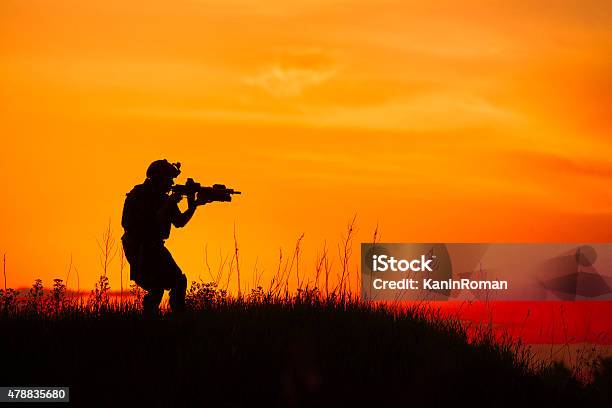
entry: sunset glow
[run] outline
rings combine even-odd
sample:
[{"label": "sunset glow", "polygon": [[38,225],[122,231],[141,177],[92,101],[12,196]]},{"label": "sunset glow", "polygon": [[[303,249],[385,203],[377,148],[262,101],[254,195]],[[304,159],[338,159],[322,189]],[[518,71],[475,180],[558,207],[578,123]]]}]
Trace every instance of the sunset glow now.
[{"label": "sunset glow", "polygon": [[[49,284],[54,277],[66,278],[70,261],[78,269],[80,290],[90,290],[101,273],[98,243],[110,219],[117,242],[121,234],[120,217],[125,193],[142,181],[149,162],[161,158],[184,163],[180,183],[190,176],[203,184],[223,183],[244,192],[231,203],[216,203],[200,208],[187,228],[174,231],[167,244],[189,280],[209,279],[203,254],[206,246],[212,267],[234,250],[234,227],[240,250],[243,290],[252,285],[255,264],[266,285],[276,271],[280,247],[287,258],[303,232],[300,270],[312,270],[324,243],[335,258],[348,222],[357,214],[352,265],[357,269],[359,242],[370,242],[377,224],[382,242],[612,242],[612,2],[606,1],[483,2],[349,1],[253,1],[249,0],[117,1],[4,1],[0,7],[0,121],[3,199],[0,205],[0,254],[6,253],[8,287],[26,287],[37,277]],[[118,255],[108,272],[112,289],[120,287]],[[68,278],[68,289],[77,289],[75,272]]]}]

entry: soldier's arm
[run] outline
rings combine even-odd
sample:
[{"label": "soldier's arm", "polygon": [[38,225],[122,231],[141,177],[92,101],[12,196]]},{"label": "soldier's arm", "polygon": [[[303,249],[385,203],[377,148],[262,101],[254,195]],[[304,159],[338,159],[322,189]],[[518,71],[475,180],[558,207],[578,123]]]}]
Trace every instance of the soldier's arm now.
[{"label": "soldier's arm", "polygon": [[188,209],[184,212],[181,213],[177,205],[172,220],[172,222],[175,227],[180,228],[186,225],[192,217],[197,207],[195,196],[188,196]]},{"label": "soldier's arm", "polygon": [[173,225],[178,228],[180,228],[186,225],[192,217],[195,212],[196,207],[194,206],[195,207],[190,207],[184,212],[180,212],[180,210],[176,213],[172,220]]}]

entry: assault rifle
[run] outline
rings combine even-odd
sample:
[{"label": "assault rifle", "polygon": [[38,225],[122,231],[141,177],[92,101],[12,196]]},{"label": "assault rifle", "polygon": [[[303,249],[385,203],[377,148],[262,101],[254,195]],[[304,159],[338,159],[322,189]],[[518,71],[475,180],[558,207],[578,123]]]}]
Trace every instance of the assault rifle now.
[{"label": "assault rifle", "polygon": [[186,196],[198,194],[196,203],[199,205],[216,201],[223,202],[231,202],[233,194],[241,194],[241,192],[227,187],[221,184],[215,184],[212,186],[203,186],[199,183],[195,182],[192,178],[188,178],[184,185],[180,185],[180,184],[172,186],[172,191],[175,193]]}]

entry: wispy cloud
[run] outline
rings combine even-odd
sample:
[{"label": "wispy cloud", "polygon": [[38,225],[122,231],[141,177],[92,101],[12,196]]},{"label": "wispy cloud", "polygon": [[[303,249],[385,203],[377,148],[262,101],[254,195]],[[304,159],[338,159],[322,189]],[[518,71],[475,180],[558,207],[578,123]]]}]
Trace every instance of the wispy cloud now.
[{"label": "wispy cloud", "polygon": [[293,97],[301,95],[306,88],[326,82],[338,72],[339,68],[332,60],[328,54],[318,49],[296,49],[283,52],[275,62],[261,69],[257,74],[244,77],[243,82],[248,85],[258,87],[278,98]]}]

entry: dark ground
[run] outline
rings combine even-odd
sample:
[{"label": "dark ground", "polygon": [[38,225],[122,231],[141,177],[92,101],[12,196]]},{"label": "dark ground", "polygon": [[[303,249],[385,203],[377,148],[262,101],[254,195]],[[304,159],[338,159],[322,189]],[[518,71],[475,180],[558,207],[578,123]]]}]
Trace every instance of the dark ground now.
[{"label": "dark ground", "polygon": [[0,385],[70,386],[71,406],[200,406],[223,407],[263,406],[281,407],[364,406],[485,406],[497,407],[610,406],[610,363],[607,371],[601,371],[593,384],[582,386],[563,365],[534,368],[529,356],[510,343],[500,344],[485,332],[475,341],[469,341],[464,329],[456,322],[442,319],[426,310],[417,310],[399,315],[377,307],[356,302],[265,302],[253,303],[230,301],[191,311],[181,316],[166,315],[156,319],[144,319],[137,310],[112,308],[95,313],[90,310],[67,309],[54,318],[25,313],[0,317],[2,361]]}]

